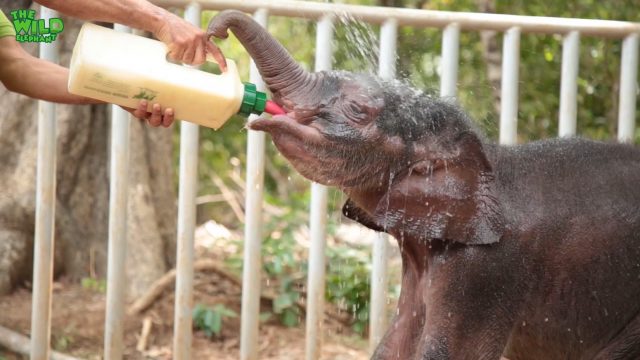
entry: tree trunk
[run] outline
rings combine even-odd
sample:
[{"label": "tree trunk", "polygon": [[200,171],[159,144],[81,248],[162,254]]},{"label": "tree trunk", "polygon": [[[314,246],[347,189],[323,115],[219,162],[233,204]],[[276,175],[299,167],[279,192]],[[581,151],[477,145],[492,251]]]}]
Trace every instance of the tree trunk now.
[{"label": "tree trunk", "polygon": [[[84,106],[57,105],[57,172],[55,240],[55,274],[68,276],[74,279],[90,276],[105,277],[107,260],[109,182],[110,110],[106,105]],[[174,263],[176,206],[172,164],[172,129],[151,128],[133,119],[131,125],[131,159],[128,216],[128,253],[127,257],[128,293],[130,297],[140,295]],[[16,286],[31,281],[32,273],[35,206],[35,189],[37,142],[37,102],[24,96],[10,93],[0,85],[0,203],[0,293],[6,293]],[[65,29],[60,38],[61,64],[68,66],[71,52],[81,21],[64,18]],[[37,45],[24,45],[31,54],[37,54]],[[12,9],[2,7],[5,13]]]}]

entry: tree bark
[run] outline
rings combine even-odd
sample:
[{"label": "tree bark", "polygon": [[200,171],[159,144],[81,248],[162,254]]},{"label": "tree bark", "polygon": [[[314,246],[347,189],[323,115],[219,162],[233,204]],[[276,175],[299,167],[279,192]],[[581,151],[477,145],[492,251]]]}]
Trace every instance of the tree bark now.
[{"label": "tree bark", "polygon": [[[74,279],[90,276],[104,277],[106,273],[107,255],[109,184],[110,108],[105,105],[83,106],[57,105],[57,171],[55,241],[55,276],[64,274]],[[172,129],[152,128],[132,119],[130,135],[131,149],[129,189],[127,254],[128,296],[137,296],[174,265],[176,206],[172,162]],[[0,85],[0,200],[0,293],[6,293],[16,286],[31,281],[33,256],[37,138],[37,101],[9,92]],[[71,53],[81,22],[64,17],[65,29],[59,38],[61,51],[61,64],[68,66]],[[24,45],[30,53],[37,56],[37,45]],[[3,11],[13,10],[2,7]]]}]

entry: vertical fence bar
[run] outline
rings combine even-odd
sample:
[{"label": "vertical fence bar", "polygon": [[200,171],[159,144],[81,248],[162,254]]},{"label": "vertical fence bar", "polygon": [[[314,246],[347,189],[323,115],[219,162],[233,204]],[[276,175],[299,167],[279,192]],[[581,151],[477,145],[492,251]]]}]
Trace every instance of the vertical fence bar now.
[{"label": "vertical fence bar", "polygon": [[620,93],[618,121],[618,140],[621,142],[633,142],[635,135],[635,120],[637,88],[638,64],[638,50],[640,34],[630,34],[623,40],[621,64],[620,83]]},{"label": "vertical fence bar", "polygon": [[[247,191],[245,205],[246,210],[244,236],[245,234],[243,273],[242,305],[241,314],[241,331],[240,360],[256,360],[258,356],[259,307],[261,287],[261,260],[263,187],[264,182],[265,142],[265,132],[248,130],[246,187]],[[255,84],[260,91],[265,91],[265,87],[255,63],[251,60],[250,75],[250,81]],[[263,27],[267,28],[268,12],[264,9],[258,9],[254,15],[254,19]],[[251,115],[249,121],[255,120],[259,116]]]},{"label": "vertical fence bar", "polygon": [[457,22],[449,25],[444,29],[443,34],[442,46],[441,69],[440,97],[455,98],[456,94],[458,74],[459,54],[459,46],[460,28]]},{"label": "vertical fence bar", "polygon": [[[108,247],[108,264],[104,348],[104,359],[111,360],[123,358],[123,322],[126,282],[126,271],[127,223],[127,214],[129,170],[129,130],[130,124],[129,113],[117,106],[112,105],[112,116],[110,162],[110,189],[109,212]],[[129,28],[115,23],[114,29],[121,32],[130,32]]]},{"label": "vertical fence bar", "polygon": [[[192,343],[192,318],[194,242],[194,236],[196,221],[197,172],[198,160],[199,126],[190,122],[181,121],[179,185],[177,239],[176,268],[176,282],[174,316],[173,360],[190,360]],[[201,9],[198,3],[193,2],[186,7],[184,17],[188,22],[198,27],[201,25]]]},{"label": "vertical fence bar", "polygon": [[[388,249],[388,235],[383,233],[379,233],[377,238],[373,245],[372,252],[372,264],[369,325],[370,325],[369,346],[370,354],[374,351],[386,330],[386,322],[387,316],[386,312],[387,300],[388,273],[387,269]],[[381,78],[386,79],[395,79],[396,66],[397,29],[398,25],[396,19],[389,19],[382,24],[380,32],[380,43],[379,66],[378,73]]]},{"label": "vertical fence bar", "polygon": [[[310,239],[307,302],[305,349],[307,360],[315,360],[320,358],[323,335],[324,309],[325,279],[325,257],[328,192],[327,187],[317,183],[312,183],[311,188],[310,223]],[[317,24],[315,63],[315,71],[331,70],[333,54],[332,46],[333,34],[333,16],[328,15],[321,18]]]},{"label": "vertical fence bar", "polygon": [[[38,130],[36,206],[34,248],[33,289],[31,324],[31,360],[45,360],[49,359],[50,346],[51,292],[53,277],[54,247],[55,211],[56,199],[56,125],[55,104],[43,101],[38,101]],[[40,43],[39,57],[45,60],[57,63],[59,55],[58,40],[48,44]],[[57,12],[42,6],[39,16],[43,19],[57,17]]]},{"label": "vertical fence bar", "polygon": [[580,33],[576,31],[572,31],[564,37],[563,44],[561,79],[560,104],[559,133],[560,137],[576,135],[577,121],[577,83],[579,64],[579,53]]},{"label": "vertical fence bar", "polygon": [[520,28],[514,27],[506,31],[503,41],[502,78],[501,89],[501,103],[500,126],[500,133],[499,140],[501,144],[511,145],[517,143],[518,92],[519,68],[520,42]]}]

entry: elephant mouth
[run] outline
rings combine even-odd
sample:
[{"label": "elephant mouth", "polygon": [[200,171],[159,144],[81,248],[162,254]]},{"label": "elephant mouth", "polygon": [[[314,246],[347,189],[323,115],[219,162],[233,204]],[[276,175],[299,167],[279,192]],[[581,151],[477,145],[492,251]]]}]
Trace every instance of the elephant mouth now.
[{"label": "elephant mouth", "polygon": [[296,140],[308,144],[312,143],[319,144],[323,138],[322,133],[307,120],[297,117],[295,113],[291,111],[283,115],[275,115],[271,117],[261,117],[250,122],[247,126],[253,130],[263,131],[269,133],[276,142],[285,135],[291,141]]}]

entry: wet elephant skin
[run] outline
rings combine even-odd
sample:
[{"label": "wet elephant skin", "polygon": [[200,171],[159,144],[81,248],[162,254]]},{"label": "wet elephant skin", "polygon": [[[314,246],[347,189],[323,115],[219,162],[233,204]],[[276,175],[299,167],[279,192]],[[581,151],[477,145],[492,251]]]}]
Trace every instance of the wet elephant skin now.
[{"label": "wet elephant skin", "polygon": [[499,359],[501,355],[512,359],[640,359],[640,151],[632,146],[579,139],[545,140],[517,146],[499,146],[485,139],[465,113],[453,102],[433,97],[400,82],[383,80],[371,75],[336,71],[311,73],[301,68],[282,46],[248,16],[236,11],[224,11],[210,21],[208,34],[225,39],[230,28],[255,61],[276,102],[284,108],[287,114],[251,121],[249,128],[269,132],[277,148],[303,176],[322,184],[337,187],[348,196],[342,213],[367,227],[393,235],[398,242],[403,261],[402,287],[397,314],[372,359]]}]

